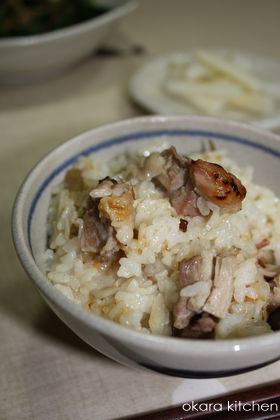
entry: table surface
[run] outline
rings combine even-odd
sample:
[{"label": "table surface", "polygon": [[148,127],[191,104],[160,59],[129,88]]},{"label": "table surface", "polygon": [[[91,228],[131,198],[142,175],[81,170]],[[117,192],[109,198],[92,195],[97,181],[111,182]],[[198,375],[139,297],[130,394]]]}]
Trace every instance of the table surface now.
[{"label": "table surface", "polygon": [[[280,3],[276,0],[237,0],[233,2],[229,0],[179,0],[172,2],[165,0],[142,0],[136,10],[122,19],[114,30],[107,38],[106,45],[125,48],[127,53],[117,56],[92,56],[81,64],[54,79],[32,85],[0,87],[0,165],[1,199],[0,213],[1,227],[0,338],[0,419],[112,419],[230,392],[234,390],[280,379],[280,362],[247,374],[219,379],[197,380],[173,378],[122,366],[110,360],[89,347],[75,335],[51,312],[35,289],[19,264],[13,248],[10,232],[10,221],[12,204],[19,185],[32,166],[47,152],[73,135],[102,124],[143,114],[142,110],[132,103],[127,92],[127,82],[139,65],[156,55],[171,51],[199,47],[225,47],[258,53],[280,59],[279,39],[280,35]],[[134,44],[142,46],[145,52],[139,55],[128,52]]]}]

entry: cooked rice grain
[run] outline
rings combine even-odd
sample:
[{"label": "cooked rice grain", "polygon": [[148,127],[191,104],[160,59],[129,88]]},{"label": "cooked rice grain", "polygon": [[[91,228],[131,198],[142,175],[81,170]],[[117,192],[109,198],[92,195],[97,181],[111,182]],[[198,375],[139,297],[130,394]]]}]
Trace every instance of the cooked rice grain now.
[{"label": "cooked rice grain", "polygon": [[[271,330],[266,321],[266,308],[270,292],[269,284],[265,281],[257,267],[257,260],[263,256],[274,258],[274,263],[280,265],[280,207],[279,200],[273,192],[252,182],[252,168],[240,168],[226,156],[223,151],[214,151],[193,157],[218,163],[237,176],[247,188],[247,196],[243,203],[242,210],[234,214],[222,212],[219,207],[206,201],[200,196],[198,204],[202,216],[187,217],[188,224],[186,233],[179,229],[180,218],[168,200],[149,180],[140,181],[135,178],[130,179],[135,191],[134,212],[135,212],[134,229],[138,229],[138,237],[130,239],[126,247],[125,255],[120,259],[118,268],[114,270],[103,270],[89,258],[85,258],[81,251],[78,238],[71,236],[71,226],[75,226],[78,230],[82,222],[69,192],[62,187],[55,190],[55,197],[50,208],[49,229],[52,233],[50,247],[47,251],[48,261],[52,256],[47,275],[50,281],[67,297],[81,306],[121,324],[140,331],[162,335],[171,335],[172,331],[171,311],[179,295],[178,274],[178,266],[183,259],[192,257],[208,250],[216,254],[232,254],[233,290],[230,307],[227,314],[217,325],[215,332],[216,338],[221,338],[262,334]],[[78,159],[76,167],[81,169],[86,185],[95,185],[99,179],[108,176],[116,176],[121,168],[130,168],[130,174],[127,169],[118,174],[122,180],[127,178],[133,171],[133,163],[129,164],[130,156],[123,155],[108,163],[102,162],[93,155]],[[199,286],[199,282],[181,289],[181,295],[192,297]],[[257,249],[256,244],[260,243],[265,237],[269,242],[265,248]],[[134,156],[132,162],[138,161]]]}]

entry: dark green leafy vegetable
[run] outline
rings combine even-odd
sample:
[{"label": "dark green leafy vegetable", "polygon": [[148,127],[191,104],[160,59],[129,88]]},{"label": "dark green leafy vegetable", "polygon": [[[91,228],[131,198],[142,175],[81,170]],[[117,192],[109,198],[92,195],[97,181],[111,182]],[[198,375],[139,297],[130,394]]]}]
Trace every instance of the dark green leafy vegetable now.
[{"label": "dark green leafy vegetable", "polygon": [[99,5],[93,0],[5,0],[1,0],[0,9],[0,37],[6,37],[21,36],[39,34],[62,28],[91,19],[105,13],[108,9]]}]

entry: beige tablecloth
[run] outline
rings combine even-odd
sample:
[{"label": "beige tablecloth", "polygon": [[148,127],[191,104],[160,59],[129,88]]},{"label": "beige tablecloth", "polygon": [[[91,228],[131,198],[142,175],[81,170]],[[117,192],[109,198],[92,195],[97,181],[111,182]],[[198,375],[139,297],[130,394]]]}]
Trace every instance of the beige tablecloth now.
[{"label": "beige tablecloth", "polygon": [[124,54],[123,56],[91,58],[55,79],[28,86],[0,87],[0,166],[1,200],[0,210],[1,232],[0,333],[0,419],[72,419],[78,420],[115,418],[225,393],[259,383],[274,381],[280,378],[280,363],[276,363],[260,370],[238,376],[219,379],[197,380],[173,378],[121,366],[98,353],[82,342],[50,311],[25,274],[16,257],[10,235],[10,221],[12,205],[16,191],[30,168],[48,151],[75,134],[104,123],[139,115],[144,113],[129,100],[127,89],[127,81],[140,64],[154,55],[169,51],[198,47],[230,47],[280,58],[279,40],[280,36],[280,3],[276,0],[235,0],[177,0],[173,2],[166,0],[143,0],[136,11],[122,19],[116,30],[107,38],[107,44],[126,47],[137,44],[145,48],[145,55]]}]

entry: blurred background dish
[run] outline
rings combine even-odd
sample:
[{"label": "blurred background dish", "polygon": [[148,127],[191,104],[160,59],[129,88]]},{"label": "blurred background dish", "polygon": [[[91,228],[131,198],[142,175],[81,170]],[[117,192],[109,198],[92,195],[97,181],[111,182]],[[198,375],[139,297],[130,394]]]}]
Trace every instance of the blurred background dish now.
[{"label": "blurred background dish", "polygon": [[[72,66],[91,54],[100,44],[109,31],[118,19],[134,9],[136,5],[135,1],[119,0],[101,0],[94,2],[85,1],[79,2],[75,1],[71,3],[61,0],[57,2],[46,2],[38,6],[26,6],[24,1],[17,1],[17,13],[13,10],[7,1],[1,6],[0,22],[1,26],[0,33],[0,83],[16,83],[40,80],[62,71]],[[46,7],[46,3],[52,3],[50,8]]]},{"label": "blurred background dish", "polygon": [[157,114],[192,115],[196,114],[227,118],[242,121],[251,122],[261,127],[273,130],[280,127],[280,78],[279,74],[280,62],[271,58],[227,50],[194,50],[187,52],[177,52],[164,55],[147,62],[135,73],[130,82],[130,92],[135,101],[149,111]]},{"label": "blurred background dish", "polygon": [[14,1],[8,0],[3,0],[0,17],[0,37],[3,38],[17,36],[37,35],[70,26],[90,19],[98,16],[109,10],[109,6],[104,5],[98,1],[90,0],[58,0],[54,1],[46,0],[42,2],[38,2],[33,0],[18,0]]}]

